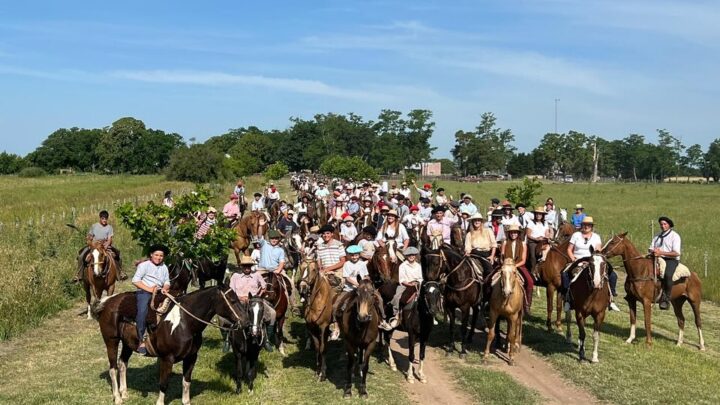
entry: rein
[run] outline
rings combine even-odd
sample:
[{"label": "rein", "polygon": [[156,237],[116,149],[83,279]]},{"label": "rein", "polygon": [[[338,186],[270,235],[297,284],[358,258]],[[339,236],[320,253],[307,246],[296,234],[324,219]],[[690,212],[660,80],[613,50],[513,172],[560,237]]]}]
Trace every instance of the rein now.
[{"label": "rein", "polygon": [[[236,327],[230,328],[222,326],[210,321],[206,321],[198,317],[193,314],[188,310],[181,305],[171,294],[167,293],[163,293],[166,297],[184,312],[192,318],[208,326],[211,326],[221,330],[228,331],[232,331],[237,329]],[[241,319],[230,304],[225,294],[233,290],[229,289],[221,294],[224,300],[230,309],[233,314],[236,318],[237,322],[240,322]]]},{"label": "rein", "polygon": [[[458,264],[446,274],[441,275],[440,280],[440,285],[448,288],[454,291],[463,291],[471,287],[475,283],[479,283],[482,281],[476,280],[474,272],[471,268],[472,273],[472,277],[470,281],[465,285],[461,287],[455,287],[449,284],[448,283],[447,279],[461,267],[467,260],[469,256],[464,256]],[[438,256],[441,258],[440,263],[441,270],[444,266],[448,266],[449,270],[449,263],[444,252],[441,249],[440,254],[436,254],[430,253],[425,256]]]}]

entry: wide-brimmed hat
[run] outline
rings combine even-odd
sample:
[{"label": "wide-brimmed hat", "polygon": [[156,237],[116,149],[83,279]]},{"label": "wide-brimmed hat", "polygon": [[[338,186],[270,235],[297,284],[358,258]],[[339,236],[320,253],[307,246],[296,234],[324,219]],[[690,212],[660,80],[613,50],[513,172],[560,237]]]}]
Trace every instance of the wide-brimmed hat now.
[{"label": "wide-brimmed hat", "polygon": [[575,207],[576,210],[580,210],[584,209],[582,205],[583,204],[576,204]]},{"label": "wide-brimmed hat", "polygon": [[533,213],[537,213],[546,214],[547,212],[545,210],[544,206],[536,206],[533,212]]},{"label": "wide-brimmed hat", "polygon": [[671,228],[674,228],[674,223],[671,219],[666,216],[662,216],[658,218],[658,223],[662,221],[664,221],[668,223]]},{"label": "wide-brimmed hat", "polygon": [[403,254],[406,256],[413,255],[417,255],[419,254],[419,250],[416,247],[410,246],[403,250]]},{"label": "wide-brimmed hat", "polygon": [[589,216],[585,216],[581,222],[582,225],[587,224],[594,225],[594,222],[593,217]]},{"label": "wide-brimmed hat", "polygon": [[316,225],[310,227],[309,232],[312,233],[319,233],[320,229],[320,227]]},{"label": "wide-brimmed hat", "polygon": [[504,215],[503,210],[499,209],[495,209],[497,210],[493,210],[491,216],[494,217],[502,217]]},{"label": "wide-brimmed hat", "polygon": [[504,208],[512,208],[512,205],[510,201],[506,199],[507,200],[503,200],[501,204],[503,207]]},{"label": "wide-brimmed hat", "polygon": [[350,215],[347,216],[341,220],[344,222],[353,222],[354,220],[354,218]]},{"label": "wide-brimmed hat", "polygon": [[217,210],[213,207],[209,207],[207,210],[208,215],[210,213],[217,213]]},{"label": "wide-brimmed hat", "polygon": [[520,232],[521,230],[518,224],[512,224],[508,227],[507,231],[508,233],[511,232]]},{"label": "wide-brimmed hat", "polygon": [[431,212],[432,215],[436,214],[438,212],[445,212],[445,210],[442,206],[438,206],[434,208],[433,208]]},{"label": "wide-brimmed hat", "polygon": [[473,199],[472,195],[468,194],[465,194],[463,197],[463,201],[464,199],[468,199],[472,200]]},{"label": "wide-brimmed hat", "polygon": [[243,255],[243,256],[241,259],[240,263],[237,264],[240,266],[253,266],[257,263],[252,259],[252,257],[247,255]]},{"label": "wide-brimmed hat", "polygon": [[515,208],[516,209],[522,208],[526,208],[527,206],[523,203],[518,203]]},{"label": "wide-brimmed hat", "polygon": [[382,211],[390,211],[390,207],[388,205],[384,205],[379,209]]},{"label": "wide-brimmed hat", "polygon": [[425,183],[423,186],[424,189],[428,189],[432,188],[432,185],[429,183]]},{"label": "wide-brimmed hat", "polygon": [[157,251],[162,251],[166,257],[169,253],[169,248],[166,246],[162,244],[154,244],[149,247],[148,251],[149,255]]},{"label": "wide-brimmed hat", "polygon": [[262,194],[258,192],[257,192],[253,194],[255,198],[256,197],[262,197]]},{"label": "wide-brimmed hat", "polygon": [[386,215],[389,216],[393,216],[397,218],[398,218],[398,214],[396,210],[394,209],[392,209],[388,211]]},{"label": "wide-brimmed hat", "polygon": [[362,251],[363,250],[360,246],[356,245],[351,245],[346,248],[346,252],[349,254],[360,254]]},{"label": "wide-brimmed hat", "polygon": [[335,232],[335,228],[331,225],[329,224],[327,224],[325,225],[319,229],[319,233],[322,234],[326,232],[330,232],[333,233]]},{"label": "wide-brimmed hat", "polygon": [[448,204],[451,206],[456,208],[460,206],[460,205],[459,201],[452,201]]},{"label": "wide-brimmed hat", "polygon": [[483,219],[483,217],[479,212],[474,214],[468,218],[469,221],[480,220],[482,221]]},{"label": "wide-brimmed hat", "polygon": [[274,229],[272,229],[268,231],[268,239],[278,239],[282,238],[282,236],[280,232]]}]

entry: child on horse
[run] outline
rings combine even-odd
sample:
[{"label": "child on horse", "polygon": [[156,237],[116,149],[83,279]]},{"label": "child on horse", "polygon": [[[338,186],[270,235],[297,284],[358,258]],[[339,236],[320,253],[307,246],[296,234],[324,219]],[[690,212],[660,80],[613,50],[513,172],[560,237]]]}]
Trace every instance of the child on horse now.
[{"label": "child on horse", "polygon": [[[104,248],[110,251],[116,261],[119,272],[119,279],[122,280],[128,279],[122,268],[122,261],[119,250],[113,246],[114,229],[108,222],[109,214],[105,209],[99,212],[99,221],[91,226],[87,234],[86,238],[88,242],[101,242]],[[91,250],[87,245],[78,251],[78,270],[73,282],[79,282],[82,278],[82,274],[85,267],[85,258]]]},{"label": "child on horse", "polygon": [[393,329],[397,327],[399,322],[398,318],[400,311],[400,301],[405,290],[410,287],[418,289],[423,280],[421,264],[417,260],[420,251],[414,247],[408,247],[403,252],[406,259],[399,267],[399,285],[397,286],[395,294],[391,302],[393,306],[393,316],[388,325]]},{"label": "child on horse", "polygon": [[137,307],[136,318],[136,326],[138,339],[140,343],[137,349],[138,354],[146,355],[147,351],[145,343],[145,324],[150,302],[156,290],[161,287],[163,293],[168,293],[170,286],[170,281],[168,268],[164,263],[164,257],[169,253],[169,249],[162,245],[155,245],[150,247],[150,260],[144,261],[139,264],[132,280],[133,285],[137,286],[136,297],[136,303]]}]

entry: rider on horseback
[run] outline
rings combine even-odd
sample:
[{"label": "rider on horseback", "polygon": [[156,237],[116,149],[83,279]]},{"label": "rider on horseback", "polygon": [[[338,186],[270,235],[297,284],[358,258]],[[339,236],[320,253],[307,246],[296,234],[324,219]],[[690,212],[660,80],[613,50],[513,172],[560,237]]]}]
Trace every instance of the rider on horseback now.
[{"label": "rider on horseback", "polygon": [[393,316],[388,324],[392,330],[398,326],[398,315],[400,311],[400,300],[406,288],[411,287],[418,289],[423,280],[421,264],[416,260],[419,253],[418,249],[414,247],[409,247],[404,250],[404,255],[407,259],[399,266],[399,284],[397,287],[391,303],[393,307]]},{"label": "rider on horseback", "polygon": [[154,293],[158,288],[162,289],[163,293],[168,293],[170,286],[170,280],[167,266],[163,263],[164,257],[169,254],[169,250],[166,246],[160,245],[154,245],[149,248],[150,259],[140,263],[132,280],[133,285],[137,286],[136,297],[137,310],[136,319],[136,326],[138,339],[140,343],[137,349],[138,354],[147,355],[145,343],[145,326],[149,305]]},{"label": "rider on horseback", "polygon": [[650,246],[649,251],[654,257],[660,257],[664,259],[666,264],[665,272],[662,281],[663,291],[663,295],[660,302],[660,309],[668,310],[673,284],[673,276],[677,267],[680,262],[681,248],[681,240],[680,236],[674,229],[674,222],[666,216],[661,216],[658,221],[662,230],[654,238]]},{"label": "rider on horseback", "polygon": [[223,215],[228,222],[227,227],[232,228],[235,223],[240,217],[239,196],[234,193],[229,196],[230,200],[224,205],[223,210]]},{"label": "rider on horseback", "polygon": [[[88,242],[101,242],[105,249],[111,251],[117,263],[117,268],[120,270],[119,279],[122,280],[128,279],[122,268],[122,261],[119,250],[112,245],[114,233],[113,228],[108,222],[109,214],[106,210],[102,210],[99,214],[99,221],[91,226],[86,237]],[[85,267],[85,258],[90,251],[89,246],[85,245],[78,253],[78,268],[76,276],[72,282],[79,282],[82,278],[82,274]]]},{"label": "rider on horseback", "polygon": [[465,240],[465,255],[478,259],[483,269],[483,277],[487,278],[492,271],[493,267],[493,263],[496,255],[497,243],[495,236],[491,228],[483,226],[483,216],[478,212],[469,218],[471,225]]},{"label": "rider on horseback", "polygon": [[[264,279],[259,272],[253,272],[252,269],[255,264],[253,259],[244,255],[239,264],[242,273],[234,273],[230,280],[230,287],[242,301],[247,300],[251,296],[253,297],[260,296],[265,292],[267,285]],[[276,313],[273,307],[263,298],[264,311],[263,312],[263,320],[266,325],[266,331],[267,335],[265,340],[264,347],[269,353],[273,351],[272,342],[274,335],[276,317]],[[227,339],[222,351],[226,352],[229,351],[229,343]]]},{"label": "rider on horseback", "polygon": [[[348,259],[343,266],[343,275],[344,285],[343,290],[337,298],[333,305],[333,312],[334,324],[332,327],[333,332],[329,340],[338,340],[340,332],[339,322],[346,307],[346,302],[358,285],[357,277],[364,279],[369,279],[367,267],[367,262],[360,260],[360,254],[363,250],[357,245],[351,245],[346,250]],[[392,330],[390,326],[385,320],[385,315],[383,307],[382,298],[377,290],[375,292],[375,306],[381,318],[380,327],[386,330]]]}]

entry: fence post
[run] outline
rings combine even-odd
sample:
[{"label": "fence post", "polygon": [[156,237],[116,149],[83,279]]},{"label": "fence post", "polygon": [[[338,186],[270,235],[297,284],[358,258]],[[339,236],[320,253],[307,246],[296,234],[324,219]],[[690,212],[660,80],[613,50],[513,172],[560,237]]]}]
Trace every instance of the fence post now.
[{"label": "fence post", "polygon": [[652,241],[654,237],[654,222],[651,218],[650,223],[651,235],[650,240],[652,243]]},{"label": "fence post", "polygon": [[708,251],[705,251],[704,254],[704,277],[707,278],[708,274],[708,266],[709,258]]}]

